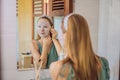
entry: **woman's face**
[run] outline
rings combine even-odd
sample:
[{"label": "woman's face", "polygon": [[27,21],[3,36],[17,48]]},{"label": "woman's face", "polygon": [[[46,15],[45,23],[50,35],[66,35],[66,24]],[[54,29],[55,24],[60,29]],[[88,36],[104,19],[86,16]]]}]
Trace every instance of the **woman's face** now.
[{"label": "woman's face", "polygon": [[39,35],[41,38],[46,37],[49,35],[50,35],[51,26],[48,20],[46,19],[40,19],[38,22],[37,31]]}]

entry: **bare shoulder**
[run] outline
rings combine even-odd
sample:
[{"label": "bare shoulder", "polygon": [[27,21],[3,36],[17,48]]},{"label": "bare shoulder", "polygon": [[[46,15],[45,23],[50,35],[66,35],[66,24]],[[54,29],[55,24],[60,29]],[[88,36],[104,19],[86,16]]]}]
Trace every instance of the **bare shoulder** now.
[{"label": "bare shoulder", "polygon": [[[63,63],[65,62],[61,61],[55,61],[57,62],[53,62],[50,66],[50,72],[53,80],[66,80],[69,73],[70,65],[69,67],[69,62],[68,62],[64,64]],[[62,76],[61,77],[61,75],[62,75]]]},{"label": "bare shoulder", "polygon": [[63,64],[62,65],[62,61],[54,61],[56,62],[52,62],[50,66],[50,71],[54,71],[55,69],[55,71],[60,69],[61,68]]},{"label": "bare shoulder", "polygon": [[31,49],[36,48],[37,49],[38,48],[37,45],[36,40],[32,40],[30,44],[30,47]]},{"label": "bare shoulder", "polygon": [[55,61],[57,62],[52,62],[49,69],[53,80],[56,80],[57,75],[58,75],[63,64],[62,65],[62,61]]},{"label": "bare shoulder", "polygon": [[36,40],[32,40],[31,43],[31,45],[36,44]]}]

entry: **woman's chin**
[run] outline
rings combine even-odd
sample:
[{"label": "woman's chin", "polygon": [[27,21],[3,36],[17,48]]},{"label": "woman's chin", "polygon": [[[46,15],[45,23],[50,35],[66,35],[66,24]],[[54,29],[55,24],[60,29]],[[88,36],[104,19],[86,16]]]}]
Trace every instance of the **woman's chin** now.
[{"label": "woman's chin", "polygon": [[42,38],[48,37],[45,35],[41,35],[41,39]]}]

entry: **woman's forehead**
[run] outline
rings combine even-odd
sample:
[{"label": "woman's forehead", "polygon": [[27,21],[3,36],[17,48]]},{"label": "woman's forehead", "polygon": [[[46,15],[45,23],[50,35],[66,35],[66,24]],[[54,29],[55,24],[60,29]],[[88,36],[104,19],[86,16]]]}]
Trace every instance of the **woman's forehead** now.
[{"label": "woman's forehead", "polygon": [[39,25],[50,25],[49,21],[46,19],[40,19],[38,22]]}]

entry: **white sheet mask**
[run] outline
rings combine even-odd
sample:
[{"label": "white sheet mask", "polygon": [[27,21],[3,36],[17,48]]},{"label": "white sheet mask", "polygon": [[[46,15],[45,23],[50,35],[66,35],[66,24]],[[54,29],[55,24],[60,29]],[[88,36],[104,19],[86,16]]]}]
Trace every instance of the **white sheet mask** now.
[{"label": "white sheet mask", "polygon": [[37,31],[40,37],[43,38],[41,37],[45,37],[49,35],[50,35],[51,26],[50,25],[49,21],[46,19],[40,19],[38,22]]}]

